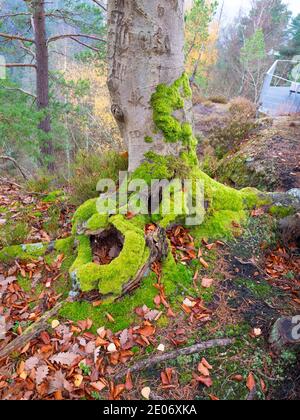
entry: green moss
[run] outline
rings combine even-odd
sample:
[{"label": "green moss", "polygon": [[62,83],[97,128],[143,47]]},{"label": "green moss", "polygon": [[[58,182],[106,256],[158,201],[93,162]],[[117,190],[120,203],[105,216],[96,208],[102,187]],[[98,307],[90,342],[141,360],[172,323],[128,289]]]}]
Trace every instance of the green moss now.
[{"label": "green moss", "polygon": [[192,135],[192,129],[189,123],[185,123],[181,124],[173,115],[175,111],[184,108],[184,100],[191,97],[192,94],[187,75],[184,74],[170,86],[163,84],[158,85],[155,92],[151,98],[151,105],[153,109],[153,120],[157,129],[159,129],[163,134],[166,142],[174,143],[180,141],[187,143]]},{"label": "green moss", "polygon": [[266,299],[272,295],[272,288],[267,282],[263,281],[257,281],[247,280],[242,279],[237,281],[237,284],[244,286],[252,292],[254,296],[260,299]]},{"label": "green moss", "polygon": [[112,295],[117,296],[121,294],[123,285],[136,275],[139,269],[146,261],[149,257],[149,250],[146,246],[144,235],[144,231],[131,222],[124,219],[121,215],[110,217],[109,221],[124,237],[124,243],[122,251],[119,256],[107,265],[99,265],[92,263],[92,251],[89,237],[85,236],[78,236],[78,256],[70,271],[75,273],[82,290],[86,292],[98,288],[103,295]]},{"label": "green moss", "polygon": [[41,256],[43,256],[46,252],[49,244],[45,244],[37,243],[39,244],[17,245],[4,248],[0,251],[0,262],[8,263],[17,259],[25,261],[28,260],[32,260],[36,259]]},{"label": "green moss", "polygon": [[168,327],[170,320],[167,316],[163,315],[158,319],[157,324],[157,326],[160,328],[164,328]]},{"label": "green moss", "polygon": [[[83,320],[88,318],[93,320],[93,332],[102,325],[107,326],[114,332],[122,330],[132,324],[136,318],[134,310],[137,307],[145,305],[154,310],[155,306],[153,300],[157,294],[157,290],[152,286],[156,282],[154,274],[151,274],[143,280],[141,285],[133,294],[125,296],[122,300],[115,302],[112,306],[109,302],[105,302],[99,307],[94,307],[88,302],[82,302],[66,303],[60,312],[60,315],[65,318],[75,321]],[[106,314],[109,313],[114,318],[115,322],[113,323],[109,322]]]},{"label": "green moss", "polygon": [[58,190],[56,191],[50,192],[47,196],[42,199],[43,202],[48,203],[54,202],[58,199],[62,199],[64,195],[64,192],[62,190]]},{"label": "green moss", "polygon": [[170,180],[176,178],[184,179],[189,177],[191,171],[189,167],[181,158],[170,155],[165,156],[159,155],[152,151],[150,151],[145,154],[145,161],[132,173],[131,179],[144,179],[150,187],[152,180],[161,180],[165,179]]},{"label": "green moss", "polygon": [[295,213],[295,209],[292,207],[277,206],[273,206],[269,208],[269,213],[273,216],[281,219],[289,216],[294,214]]},{"label": "green moss", "polygon": [[144,139],[146,143],[153,143],[153,138],[149,136],[145,136],[145,139]]},{"label": "green moss", "polygon": [[88,221],[93,215],[97,213],[97,198],[94,198],[87,201],[80,206],[76,211],[73,217],[72,224],[73,222],[73,232],[75,235],[78,226],[84,222]]},{"label": "green moss", "polygon": [[100,229],[104,229],[108,227],[109,222],[108,221],[109,217],[107,216],[109,215],[96,213],[89,219],[86,225],[87,229],[91,231],[96,231]]},{"label": "green moss", "polygon": [[55,243],[55,249],[58,253],[62,253],[66,256],[73,254],[74,242],[74,237],[70,237],[58,240]]},{"label": "green moss", "polygon": [[31,281],[29,278],[30,277],[23,277],[20,275],[19,274],[17,281],[20,287],[27,293],[29,293],[30,292],[32,288]]}]

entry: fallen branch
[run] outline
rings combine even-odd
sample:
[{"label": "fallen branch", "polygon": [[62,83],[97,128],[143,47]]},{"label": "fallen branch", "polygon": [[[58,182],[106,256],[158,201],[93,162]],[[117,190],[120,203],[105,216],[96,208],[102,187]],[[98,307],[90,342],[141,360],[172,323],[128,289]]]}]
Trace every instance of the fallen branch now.
[{"label": "fallen branch", "polygon": [[2,155],[1,154],[0,159],[9,161],[13,163],[15,167],[19,170],[25,180],[28,180],[29,178],[25,171],[18,163],[15,159],[9,156]]},{"label": "fallen branch", "polygon": [[129,372],[131,373],[141,371],[149,368],[157,364],[170,360],[175,359],[180,356],[189,355],[193,354],[215,347],[223,347],[228,346],[234,343],[236,341],[233,339],[216,339],[205,342],[196,344],[192,346],[175,350],[171,352],[164,354],[156,356],[151,357],[145,360],[140,361],[128,369],[122,371],[115,376],[114,375],[114,380],[118,380],[122,378]]},{"label": "fallen branch", "polygon": [[55,315],[56,315],[61,308],[64,302],[58,302],[52,309],[47,312],[37,321],[25,330],[24,333],[12,341],[5,347],[0,352],[0,359],[6,357],[13,352],[25,346],[29,342],[33,339],[48,326],[48,320]]}]

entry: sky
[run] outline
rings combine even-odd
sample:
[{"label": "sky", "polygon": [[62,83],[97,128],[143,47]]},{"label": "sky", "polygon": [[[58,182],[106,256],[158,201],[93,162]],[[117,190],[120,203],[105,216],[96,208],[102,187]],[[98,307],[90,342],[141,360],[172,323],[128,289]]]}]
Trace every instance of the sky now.
[{"label": "sky", "polygon": [[[245,11],[249,10],[251,0],[223,0],[225,1],[224,6],[224,17],[227,22],[232,20],[239,13],[240,9],[245,10]],[[290,10],[292,11],[294,15],[300,14],[300,0],[286,0],[285,3],[289,5]],[[220,4],[222,4],[222,0],[219,0]]]}]

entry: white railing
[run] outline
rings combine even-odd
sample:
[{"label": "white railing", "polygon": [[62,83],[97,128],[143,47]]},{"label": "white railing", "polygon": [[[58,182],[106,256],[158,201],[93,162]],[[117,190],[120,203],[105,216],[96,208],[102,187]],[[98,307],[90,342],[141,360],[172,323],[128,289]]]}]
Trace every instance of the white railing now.
[{"label": "white railing", "polygon": [[[281,113],[295,113],[300,112],[300,84],[298,81],[300,78],[300,61],[296,60],[276,60],[266,74],[260,97],[261,111],[271,115],[278,115]],[[289,65],[279,71],[278,68],[281,63],[285,63]],[[295,67],[299,63],[299,68]],[[291,73],[292,78],[289,78]],[[295,74],[292,73],[296,70]]]}]

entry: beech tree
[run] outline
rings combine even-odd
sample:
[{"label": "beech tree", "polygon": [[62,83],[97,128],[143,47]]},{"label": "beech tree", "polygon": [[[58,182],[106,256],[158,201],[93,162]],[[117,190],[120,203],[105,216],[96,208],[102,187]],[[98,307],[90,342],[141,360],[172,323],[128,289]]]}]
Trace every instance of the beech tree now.
[{"label": "beech tree", "polygon": [[[21,10],[11,11],[0,15],[2,20],[23,18],[23,26],[30,28],[28,32],[33,35],[9,33],[0,32],[0,41],[11,42],[25,54],[24,62],[8,63],[4,64],[8,68],[29,68],[34,70],[36,74],[36,103],[38,111],[43,111],[43,116],[39,124],[39,128],[46,134],[41,146],[42,155],[47,159],[48,170],[53,171],[54,167],[53,154],[54,156],[54,145],[51,136],[51,117],[49,109],[50,92],[49,89],[49,60],[50,46],[60,40],[69,39],[83,47],[98,53],[97,44],[107,41],[98,34],[84,33],[75,32],[74,26],[77,30],[81,21],[78,18],[78,14],[74,14],[68,9],[52,9],[46,10],[46,2],[43,0],[24,0],[22,4],[24,8]],[[47,29],[47,22],[51,20],[62,21],[70,25],[70,33],[61,33],[48,36]],[[105,6],[99,1],[93,0],[93,3],[104,11],[106,10]],[[35,97],[33,93],[22,91]]]}]

